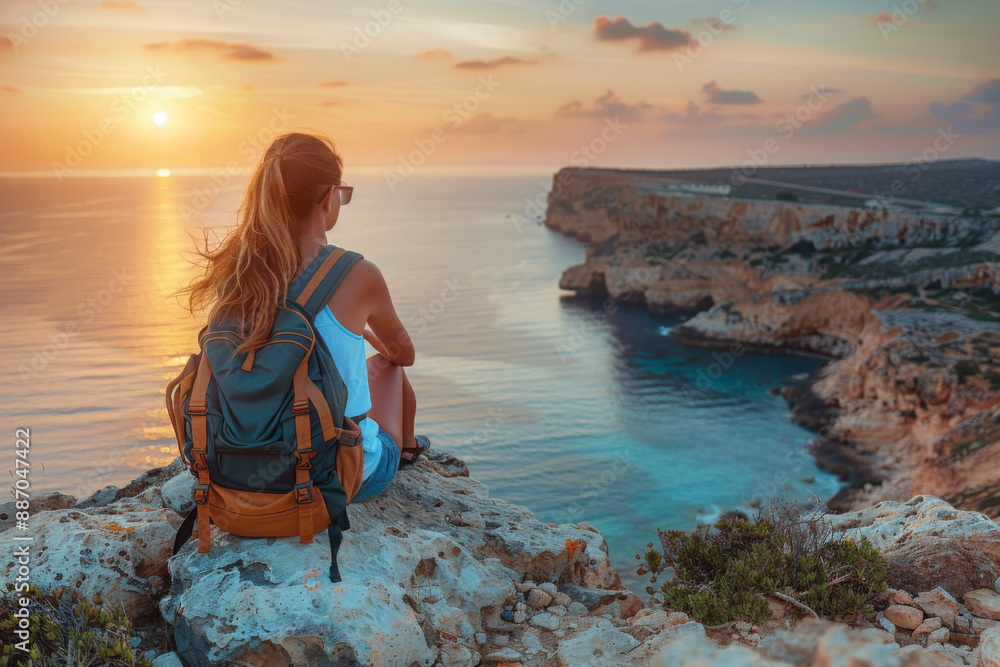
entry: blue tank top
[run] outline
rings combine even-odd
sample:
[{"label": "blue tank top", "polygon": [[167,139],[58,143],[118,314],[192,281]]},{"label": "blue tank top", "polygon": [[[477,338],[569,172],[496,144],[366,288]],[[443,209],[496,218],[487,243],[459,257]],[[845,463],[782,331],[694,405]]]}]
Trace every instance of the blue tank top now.
[{"label": "blue tank top", "polygon": [[[366,342],[363,337],[350,331],[341,325],[333,315],[330,309],[327,305],[315,317],[315,326],[332,354],[335,364],[347,387],[348,395],[345,414],[352,417],[369,411],[372,406],[368,381],[366,359]],[[382,452],[382,443],[378,438],[379,426],[370,416],[358,423],[362,433],[363,463],[363,479],[367,479],[375,469]]]}]

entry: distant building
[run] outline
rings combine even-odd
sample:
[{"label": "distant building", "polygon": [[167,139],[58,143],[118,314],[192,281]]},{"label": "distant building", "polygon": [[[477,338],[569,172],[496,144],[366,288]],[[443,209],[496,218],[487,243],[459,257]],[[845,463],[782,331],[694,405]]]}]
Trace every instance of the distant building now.
[{"label": "distant building", "polygon": [[668,191],[683,192],[721,196],[729,196],[731,192],[731,186],[724,184],[680,183],[670,183],[665,185]]}]

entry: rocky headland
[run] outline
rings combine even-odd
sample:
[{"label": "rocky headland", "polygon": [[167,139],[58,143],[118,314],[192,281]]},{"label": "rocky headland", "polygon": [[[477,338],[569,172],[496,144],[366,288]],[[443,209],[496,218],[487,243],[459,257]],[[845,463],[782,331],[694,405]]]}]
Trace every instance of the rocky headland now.
[{"label": "rocky headland", "polygon": [[[938,496],[958,507],[1000,517],[1000,312],[1000,218],[966,210],[968,217],[881,206],[861,208],[678,192],[668,173],[569,168],[556,174],[544,223],[552,229],[589,243],[584,264],[566,269],[559,285],[580,295],[640,303],[653,312],[690,316],[670,332],[687,344],[729,347],[733,351],[789,352],[824,356],[831,361],[800,385],[783,389],[795,420],[818,431],[812,446],[821,465],[842,475],[849,485],[827,503],[834,510],[858,509],[885,500],[904,501],[919,493]],[[1000,184],[989,182],[978,188],[994,198]]]},{"label": "rocky headland", "polygon": [[[297,538],[254,539],[232,536],[213,526],[211,553],[198,554],[196,540],[171,555],[174,532],[191,504],[193,480],[178,458],[169,466],[150,470],[123,488],[108,487],[83,500],[56,493],[32,500],[27,532],[12,526],[13,503],[0,506],[0,530],[5,538],[31,534],[31,581],[45,590],[66,585],[87,599],[99,594],[105,606],[123,607],[134,623],[132,647],[157,667],[224,665],[281,666],[399,665],[650,666],[814,665],[839,664],[876,667],[931,665],[1000,665],[1000,527],[982,514],[957,510],[938,498],[920,495],[904,503],[886,502],[861,511],[825,517],[834,535],[871,538],[886,559],[889,588],[877,602],[874,623],[863,619],[812,619],[778,598],[771,601],[771,620],[705,627],[681,612],[664,609],[624,589],[608,558],[608,544],[592,525],[541,523],[526,509],[489,496],[487,487],[470,476],[465,462],[442,452],[436,452],[400,475],[382,496],[351,506],[352,525],[340,552],[343,581],[335,584],[327,578],[329,547],[322,530],[311,545],[300,545]],[[13,580],[16,563],[4,568],[5,581]]]}]

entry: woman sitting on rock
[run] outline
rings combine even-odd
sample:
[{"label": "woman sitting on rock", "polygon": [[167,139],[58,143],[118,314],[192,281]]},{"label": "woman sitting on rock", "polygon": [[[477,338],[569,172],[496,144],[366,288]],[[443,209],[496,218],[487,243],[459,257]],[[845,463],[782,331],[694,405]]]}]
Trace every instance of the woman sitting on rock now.
[{"label": "woman sitting on rock", "polygon": [[[242,206],[239,226],[216,251],[203,253],[208,262],[206,274],[190,288],[192,303],[218,301],[240,304],[242,312],[263,314],[266,310],[254,304],[283,303],[289,286],[327,245],[325,234],[334,228],[342,207],[350,202],[353,189],[342,181],[343,161],[330,140],[320,135],[292,133],[275,138],[251,177]],[[411,464],[431,445],[426,436],[414,435],[415,394],[402,368],[414,363],[415,351],[408,334],[396,313],[383,275],[373,262],[361,258],[350,269],[326,306],[317,315],[313,324],[329,349],[348,390],[345,415],[367,415],[359,421],[363,442],[363,482],[351,502],[369,499],[386,489],[398,469]],[[270,331],[272,322],[258,321],[242,322],[249,332]],[[365,359],[365,339],[378,352]]]}]

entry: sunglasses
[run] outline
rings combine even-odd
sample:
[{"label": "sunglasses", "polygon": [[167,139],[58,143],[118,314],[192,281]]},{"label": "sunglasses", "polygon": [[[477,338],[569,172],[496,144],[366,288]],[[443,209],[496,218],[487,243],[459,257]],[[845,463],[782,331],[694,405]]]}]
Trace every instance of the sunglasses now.
[{"label": "sunglasses", "polygon": [[[349,204],[352,198],[353,190],[353,186],[341,185],[333,185],[331,186],[338,194],[341,206]],[[326,188],[317,202],[317,204],[322,202],[330,188]]]}]

